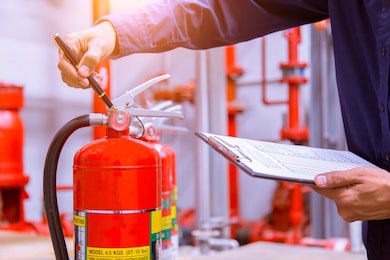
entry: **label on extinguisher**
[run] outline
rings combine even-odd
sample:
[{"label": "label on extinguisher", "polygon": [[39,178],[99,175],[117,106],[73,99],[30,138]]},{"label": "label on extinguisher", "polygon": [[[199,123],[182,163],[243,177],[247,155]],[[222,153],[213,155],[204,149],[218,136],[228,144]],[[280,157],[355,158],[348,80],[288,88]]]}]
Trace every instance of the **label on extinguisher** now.
[{"label": "label on extinguisher", "polygon": [[78,260],[85,260],[86,250],[86,215],[88,215],[84,212],[78,211],[76,211],[73,216],[74,230],[75,251],[75,259]]},{"label": "label on extinguisher", "polygon": [[176,206],[177,198],[177,187],[175,184],[172,195],[171,196],[171,210],[172,228],[172,236],[176,233],[178,232],[177,215],[177,210]]},{"label": "label on extinguisher", "polygon": [[85,217],[81,216],[74,215],[73,220],[73,222],[75,226],[84,227],[85,225]]},{"label": "label on extinguisher", "polygon": [[162,249],[163,251],[167,250],[171,248],[171,230],[172,226],[171,211],[171,192],[167,191],[162,193]]},{"label": "label on extinguisher", "polygon": [[171,211],[172,227],[172,231],[176,233],[178,231],[178,227],[176,217],[176,205],[172,205],[171,207]]},{"label": "label on extinguisher", "polygon": [[90,260],[126,260],[146,260],[150,259],[150,246],[143,246],[145,247],[122,248],[103,248],[87,247],[87,259]]},{"label": "label on extinguisher", "polygon": [[162,251],[162,238],[161,234],[162,226],[162,209],[154,209],[152,210],[131,210],[125,211],[96,210],[76,211],[73,218],[75,233],[75,259],[80,260],[157,260],[161,259]]}]

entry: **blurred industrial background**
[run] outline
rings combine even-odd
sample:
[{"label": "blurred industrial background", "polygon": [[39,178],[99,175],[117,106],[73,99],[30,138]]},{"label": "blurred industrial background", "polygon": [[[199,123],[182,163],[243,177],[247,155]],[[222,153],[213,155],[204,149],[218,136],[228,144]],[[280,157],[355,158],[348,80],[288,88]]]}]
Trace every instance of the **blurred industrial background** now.
[{"label": "blurred industrial background", "polygon": [[[223,246],[229,247],[229,239],[236,239],[240,244],[264,241],[306,245],[308,250],[312,246],[345,252],[351,251],[363,253],[360,236],[360,223],[348,224],[341,220],[333,203],[312,193],[307,187],[254,178],[240,172],[234,178],[226,160],[199,141],[194,134],[202,124],[198,120],[204,120],[203,130],[226,135],[235,130],[237,137],[287,143],[303,143],[312,146],[342,150],[346,149],[337,93],[329,21],[308,25],[290,31],[277,32],[263,38],[253,40],[233,46],[217,48],[205,51],[194,51],[179,48],[162,54],[138,54],[112,61],[110,74],[112,98],[116,97],[155,76],[167,73],[172,77],[161,85],[164,93],[157,88],[146,93],[146,99],[169,99],[176,95],[176,102],[182,105],[184,120],[173,121],[172,125],[185,127],[189,132],[176,134],[162,134],[161,142],[171,146],[176,152],[176,170],[178,195],[177,206],[181,245],[194,245],[191,236],[194,230],[202,231],[215,229],[222,230]],[[23,86],[24,106],[20,109],[24,125],[23,174],[30,177],[25,189],[29,197],[24,200],[24,214],[26,223],[42,223],[44,214],[42,182],[44,162],[49,144],[56,131],[65,123],[75,117],[92,111],[93,91],[68,87],[63,83],[57,66],[58,52],[51,37],[56,33],[65,35],[91,26],[93,19],[93,5],[100,1],[54,0],[3,0],[0,4],[0,83]],[[289,63],[289,34],[297,34],[301,41],[298,45],[298,61],[308,65],[301,68],[303,81],[299,82],[299,118],[298,127],[310,129],[310,135],[302,133],[295,137],[282,132],[281,128],[289,128],[289,104],[267,104],[267,102],[289,100],[289,81],[280,80],[285,76],[280,63]],[[65,187],[72,187],[73,156],[79,148],[93,139],[90,127],[75,133],[66,144],[59,160],[57,184],[65,188],[58,192],[59,207],[69,221],[73,220],[73,192]],[[137,5],[145,4],[149,1],[130,1],[110,0],[110,13]],[[301,214],[300,223],[291,222],[291,205],[297,202],[292,192],[298,188],[303,208],[294,213]],[[282,234],[294,232],[297,224],[302,230],[298,241]],[[199,165],[199,156],[209,157],[205,165]],[[359,259],[340,254],[340,259]],[[207,174],[200,174],[201,167],[207,167]],[[29,232],[33,233],[40,228],[29,228]],[[279,213],[281,224],[275,223]],[[310,237],[311,241],[301,241],[304,237]],[[203,90],[202,99],[196,95]],[[273,213],[273,222],[267,221]],[[209,243],[211,252],[214,244]]]}]

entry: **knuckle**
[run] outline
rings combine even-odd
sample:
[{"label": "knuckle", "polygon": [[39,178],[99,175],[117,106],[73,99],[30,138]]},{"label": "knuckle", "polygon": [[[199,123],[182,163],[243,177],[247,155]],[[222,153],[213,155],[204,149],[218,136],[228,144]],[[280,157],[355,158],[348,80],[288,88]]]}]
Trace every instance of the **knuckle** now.
[{"label": "knuckle", "polygon": [[360,179],[365,178],[367,173],[367,168],[361,168],[356,174],[355,176]]},{"label": "knuckle", "polygon": [[353,197],[349,199],[349,204],[353,207],[358,208],[360,205],[361,204],[359,199],[357,197]]},{"label": "knuckle", "polygon": [[93,63],[97,63],[99,61],[100,57],[100,55],[99,54],[94,52],[95,53],[88,53],[85,57],[85,62]]},{"label": "knuckle", "polygon": [[328,178],[330,183],[336,185],[342,182],[343,177],[336,173],[334,174],[330,174],[326,177]]},{"label": "knuckle", "polygon": [[351,223],[351,222],[355,221],[354,217],[350,216],[344,216],[343,218],[345,222]]},{"label": "knuckle", "polygon": [[66,62],[62,59],[60,59],[57,65],[57,67],[60,71],[64,71],[65,70],[65,66],[64,62]]},{"label": "knuckle", "polygon": [[68,44],[72,44],[75,40],[76,36],[73,34],[69,34],[65,36],[64,35],[64,39]]},{"label": "knuckle", "polygon": [[61,77],[63,82],[67,83],[68,81],[68,80],[67,76],[63,73],[61,73]]},{"label": "knuckle", "polygon": [[351,222],[349,221],[351,217],[348,213],[349,212],[344,209],[344,208],[338,207],[338,213],[343,220],[347,222]]}]

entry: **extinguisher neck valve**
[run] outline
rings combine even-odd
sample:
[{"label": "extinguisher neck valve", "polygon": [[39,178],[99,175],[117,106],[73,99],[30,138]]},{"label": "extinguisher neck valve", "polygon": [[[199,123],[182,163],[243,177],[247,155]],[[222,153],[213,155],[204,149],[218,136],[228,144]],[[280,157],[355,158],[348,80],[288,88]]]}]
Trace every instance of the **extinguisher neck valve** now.
[{"label": "extinguisher neck valve", "polygon": [[107,127],[106,129],[106,133],[108,138],[119,138],[125,136],[129,136],[129,128],[123,129],[125,130],[121,130],[119,131],[114,129],[110,127]]},{"label": "extinguisher neck valve", "polygon": [[90,112],[89,117],[90,126],[99,126],[107,124],[108,117],[106,115],[98,113],[91,113]]}]

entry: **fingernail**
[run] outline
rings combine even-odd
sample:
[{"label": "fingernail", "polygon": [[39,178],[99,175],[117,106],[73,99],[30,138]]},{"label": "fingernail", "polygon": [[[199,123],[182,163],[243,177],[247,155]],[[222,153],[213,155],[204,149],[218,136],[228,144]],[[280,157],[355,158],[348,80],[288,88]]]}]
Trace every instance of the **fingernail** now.
[{"label": "fingernail", "polygon": [[321,176],[317,176],[316,179],[316,185],[320,187],[325,187],[327,184],[327,180],[326,176],[320,175]]},{"label": "fingernail", "polygon": [[81,76],[85,76],[85,77],[89,76],[90,72],[89,68],[86,66],[84,65],[79,68],[79,72]]}]

